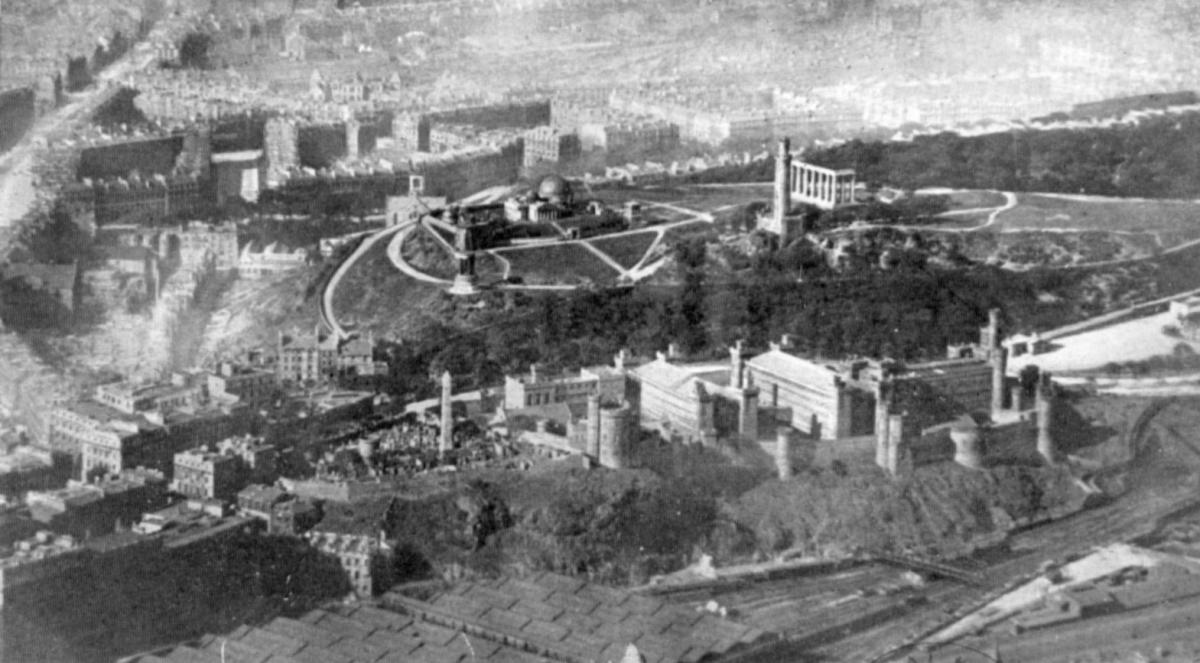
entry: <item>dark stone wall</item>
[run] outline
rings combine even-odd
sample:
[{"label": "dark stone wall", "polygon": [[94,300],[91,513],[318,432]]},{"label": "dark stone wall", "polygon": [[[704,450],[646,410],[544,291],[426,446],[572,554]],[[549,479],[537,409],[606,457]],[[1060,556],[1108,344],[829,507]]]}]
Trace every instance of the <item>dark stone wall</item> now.
[{"label": "dark stone wall", "polygon": [[0,92],[0,153],[8,151],[22,138],[31,126],[35,117],[35,95],[32,88],[22,88]]}]

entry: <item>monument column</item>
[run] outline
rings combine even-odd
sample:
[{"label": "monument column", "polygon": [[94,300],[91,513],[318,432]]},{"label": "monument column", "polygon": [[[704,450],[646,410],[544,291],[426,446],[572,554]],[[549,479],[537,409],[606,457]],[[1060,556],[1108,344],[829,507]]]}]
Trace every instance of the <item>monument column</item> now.
[{"label": "monument column", "polygon": [[452,447],[453,418],[452,409],[452,377],[450,371],[445,371],[442,376],[441,383],[442,388],[441,399],[441,428],[439,440],[439,457],[443,458]]}]

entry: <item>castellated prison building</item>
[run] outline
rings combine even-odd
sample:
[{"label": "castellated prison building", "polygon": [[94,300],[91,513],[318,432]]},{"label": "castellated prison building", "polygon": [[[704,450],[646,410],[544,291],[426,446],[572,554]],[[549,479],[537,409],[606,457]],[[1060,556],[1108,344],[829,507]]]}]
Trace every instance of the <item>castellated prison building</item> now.
[{"label": "castellated prison building", "polygon": [[[719,441],[753,443],[778,440],[780,428],[816,439],[834,440],[875,435],[886,441],[891,431],[918,431],[970,414],[995,417],[1004,408],[1005,354],[999,342],[998,312],[993,312],[977,343],[951,346],[944,360],[910,364],[891,361],[823,361],[794,355],[787,337],[760,354],[750,355],[740,342],[730,349],[729,360],[684,363],[673,353],[660,353],[652,360],[633,367],[622,352],[612,366],[585,368],[576,375],[546,376],[534,369],[527,375],[505,379],[505,415],[510,423],[526,417],[537,422],[531,440],[569,452],[593,455],[601,464],[613,467],[638,466],[640,430],[655,431],[668,441],[713,446]],[[603,442],[610,440],[615,447],[611,450]]]}]

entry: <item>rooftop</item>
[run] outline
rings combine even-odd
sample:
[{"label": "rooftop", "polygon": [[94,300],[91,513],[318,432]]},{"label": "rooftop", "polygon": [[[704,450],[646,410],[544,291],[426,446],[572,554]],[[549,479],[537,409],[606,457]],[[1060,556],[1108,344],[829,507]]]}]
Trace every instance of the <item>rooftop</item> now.
[{"label": "rooftop", "polygon": [[263,150],[243,150],[245,151],[223,152],[217,152],[212,154],[211,159],[212,163],[234,163],[259,160],[263,154]]},{"label": "rooftop", "polygon": [[86,400],[66,403],[62,408],[79,416],[87,418],[116,432],[131,434],[141,431],[158,429],[162,427],[138,415],[131,415],[98,402]]},{"label": "rooftop", "polygon": [[730,384],[730,367],[728,363],[675,364],[664,358],[660,358],[639,367],[633,370],[641,381],[672,391],[690,389],[693,383],[703,382],[713,386],[724,387]]},{"label": "rooftop", "polygon": [[0,474],[28,472],[52,466],[50,455],[40,450],[32,447],[19,447],[11,452],[0,456]]},{"label": "rooftop", "polygon": [[117,382],[115,383],[103,384],[96,387],[97,394],[106,393],[118,398],[131,398],[136,400],[145,399],[158,399],[173,395],[180,394],[192,391],[194,387],[169,383],[137,384],[126,382]]},{"label": "rooftop", "polygon": [[3,279],[15,279],[19,278],[39,281],[46,287],[63,290],[72,288],[75,281],[77,268],[74,263],[65,265],[37,263],[8,263],[3,268]]},{"label": "rooftop", "polygon": [[379,605],[332,605],[293,619],[281,617],[259,627],[243,626],[223,636],[206,636],[165,653],[132,659],[144,663],[219,660],[222,652],[233,660],[396,661],[464,663],[471,661],[501,661],[514,663],[620,661],[632,643],[649,663],[719,661],[746,654],[753,650],[764,651],[782,641],[775,635],[725,619],[682,607],[669,606],[659,600],[555,574],[538,574],[525,579],[508,578],[462,583],[425,601],[392,592],[382,598]]},{"label": "rooftop", "polygon": [[799,382],[812,382],[827,381],[840,370],[835,366],[807,359],[791,354],[781,349],[774,349],[746,360],[747,365],[762,371],[786,375]]}]

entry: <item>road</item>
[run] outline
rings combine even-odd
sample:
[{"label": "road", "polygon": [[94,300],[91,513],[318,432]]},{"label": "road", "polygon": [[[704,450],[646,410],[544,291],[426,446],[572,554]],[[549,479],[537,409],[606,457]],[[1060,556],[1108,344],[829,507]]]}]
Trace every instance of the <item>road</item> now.
[{"label": "road", "polygon": [[[154,55],[147,53],[138,53],[137,47],[131,47],[127,54],[100,73],[94,86],[71,96],[67,103],[38,119],[23,139],[11,150],[0,158],[0,223],[0,229],[9,229],[37,207],[37,187],[32,170],[40,147],[75,123],[84,121],[121,89],[118,82],[133,73],[144,69],[154,62]],[[0,253],[5,253],[8,247],[0,247]]]},{"label": "road", "polygon": [[[154,56],[138,52],[135,44],[128,53],[99,75],[95,86],[71,96],[66,104],[37,119],[24,138],[0,158],[0,257],[8,253],[8,242],[21,220],[38,208],[38,185],[34,178],[34,169],[43,147],[57,136],[68,131],[74,124],[87,121],[95,111],[120,91],[116,81],[151,64]],[[70,397],[74,389],[73,380],[59,369],[44,362],[32,351],[24,338],[15,333],[0,333],[0,403],[7,415],[14,416],[28,425],[34,438],[44,442],[46,415],[58,400]],[[168,0],[168,14],[172,14],[177,0]]]}]

